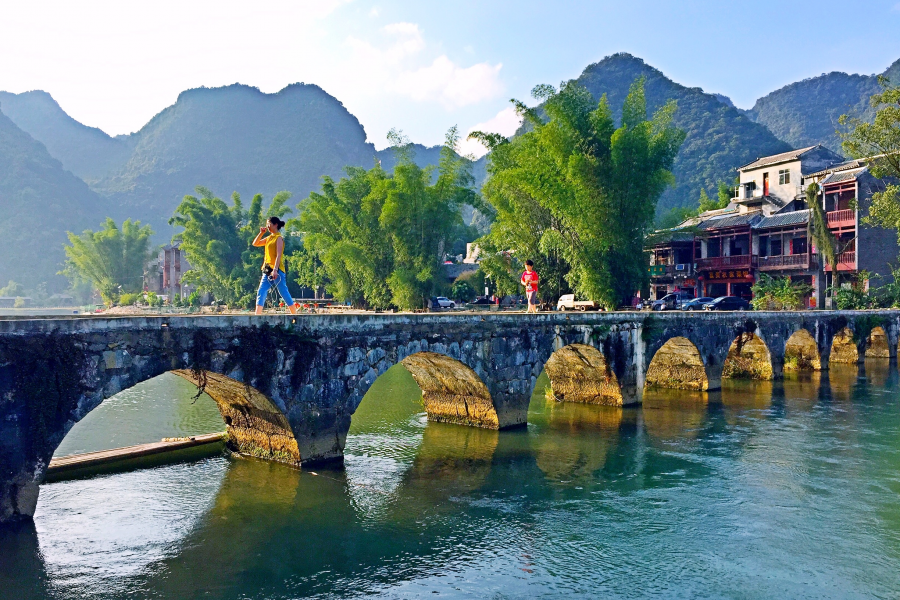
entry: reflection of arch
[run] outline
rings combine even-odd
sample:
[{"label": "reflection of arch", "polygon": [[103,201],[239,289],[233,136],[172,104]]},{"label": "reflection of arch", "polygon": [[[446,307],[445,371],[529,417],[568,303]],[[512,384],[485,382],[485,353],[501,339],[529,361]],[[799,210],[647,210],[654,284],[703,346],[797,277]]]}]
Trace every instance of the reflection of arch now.
[{"label": "reflection of arch", "polygon": [[683,337],[675,337],[668,340],[655,354],[648,367],[645,380],[645,387],[655,387],[697,390],[706,390],[710,387],[704,364],[696,347],[691,341]]},{"label": "reflection of arch", "polygon": [[832,344],[829,362],[832,363],[857,364],[859,360],[859,353],[853,334],[849,328],[846,327],[835,334]]},{"label": "reflection of arch", "polygon": [[419,352],[404,359],[400,362],[410,373],[422,391],[423,402],[429,420],[467,425],[499,430],[499,419],[487,387],[473,370],[461,362],[445,355],[429,352]]},{"label": "reflection of arch", "polygon": [[800,329],[791,335],[786,344],[785,349],[784,370],[789,371],[814,370],[818,371],[821,370],[821,361],[817,345],[815,339],[809,331],[805,329]]},{"label": "reflection of arch", "polygon": [[[288,420],[269,398],[254,388],[223,375],[212,372],[203,372],[203,390],[215,401],[227,426],[229,443],[237,448],[241,452],[262,458],[295,464],[299,464],[301,459],[299,450]],[[196,384],[200,384],[193,371],[184,369],[172,372]]]},{"label": "reflection of arch", "polygon": [[550,380],[552,394],[560,401],[595,404],[622,405],[623,400],[618,381],[609,364],[601,352],[595,348],[584,344],[572,344],[555,351],[545,364],[545,370]]},{"label": "reflection of arch", "polygon": [[773,372],[769,350],[764,342],[752,332],[742,332],[731,344],[723,369],[723,378],[736,378],[769,380],[773,378]]},{"label": "reflection of arch", "polygon": [[884,329],[880,326],[876,326],[871,331],[868,337],[865,354],[865,358],[890,358],[890,351],[887,336]]}]

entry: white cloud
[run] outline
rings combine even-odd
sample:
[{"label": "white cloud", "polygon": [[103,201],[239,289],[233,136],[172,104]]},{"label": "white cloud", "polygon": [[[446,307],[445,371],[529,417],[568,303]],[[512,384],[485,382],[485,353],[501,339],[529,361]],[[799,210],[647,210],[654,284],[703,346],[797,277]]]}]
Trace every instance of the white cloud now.
[{"label": "white cloud", "polygon": [[[480,131],[488,133],[498,133],[507,137],[512,136],[521,124],[522,120],[517,114],[513,107],[509,107],[504,109],[492,118],[487,121],[474,125],[467,130],[466,135],[474,131]],[[481,143],[475,140],[464,140],[460,142],[459,149],[462,155],[473,155],[476,157],[480,157],[486,154],[487,150]]]},{"label": "white cloud", "polygon": [[498,75],[503,64],[491,65],[487,63],[481,63],[468,67],[462,67],[454,63],[444,54],[434,60],[431,65],[411,71],[400,72],[396,79],[396,89],[401,93],[417,101],[436,100],[449,109],[475,104],[495,97],[504,90]]},{"label": "white cloud", "polygon": [[376,7],[372,7],[368,14],[369,14],[369,17],[373,18],[377,18],[379,15],[379,9]]},{"label": "white cloud", "polygon": [[352,48],[351,68],[356,71],[372,90],[387,91],[421,102],[437,101],[448,110],[475,104],[496,97],[504,88],[499,77],[502,64],[493,65],[487,62],[466,66],[455,63],[443,53],[427,63],[427,44],[417,23],[399,22],[384,26],[380,31],[382,37],[375,42],[354,37],[348,38],[347,43]]}]

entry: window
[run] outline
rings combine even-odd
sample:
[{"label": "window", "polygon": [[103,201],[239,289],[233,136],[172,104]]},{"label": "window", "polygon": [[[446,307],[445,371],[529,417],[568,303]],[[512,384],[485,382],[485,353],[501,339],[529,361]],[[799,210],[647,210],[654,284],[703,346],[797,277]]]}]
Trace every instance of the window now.
[{"label": "window", "polygon": [[778,171],[779,177],[779,184],[781,185],[790,184],[790,173],[789,169],[784,169]]}]

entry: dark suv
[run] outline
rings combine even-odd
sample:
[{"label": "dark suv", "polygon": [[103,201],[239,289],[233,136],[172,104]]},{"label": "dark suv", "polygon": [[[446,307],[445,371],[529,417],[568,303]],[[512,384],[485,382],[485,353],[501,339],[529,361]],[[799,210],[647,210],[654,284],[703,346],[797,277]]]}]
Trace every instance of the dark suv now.
[{"label": "dark suv", "polygon": [[752,310],[752,307],[749,302],[741,298],[730,296],[723,296],[725,297],[720,297],[707,304],[702,307],[706,310],[735,311]]}]

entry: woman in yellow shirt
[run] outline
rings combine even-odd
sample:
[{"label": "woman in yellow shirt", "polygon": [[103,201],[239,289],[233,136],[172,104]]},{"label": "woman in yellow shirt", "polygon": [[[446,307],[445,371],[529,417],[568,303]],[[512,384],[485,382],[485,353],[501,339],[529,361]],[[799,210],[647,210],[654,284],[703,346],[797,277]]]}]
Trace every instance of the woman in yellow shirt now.
[{"label": "woman in yellow shirt", "polygon": [[[288,290],[284,262],[284,241],[280,232],[285,223],[277,217],[269,217],[266,226],[261,228],[252,245],[258,247],[265,247],[264,262],[262,267],[263,273],[258,290],[255,314],[261,315],[270,288],[274,285],[292,314],[296,313],[296,308]],[[267,232],[271,235],[263,237]]]}]

